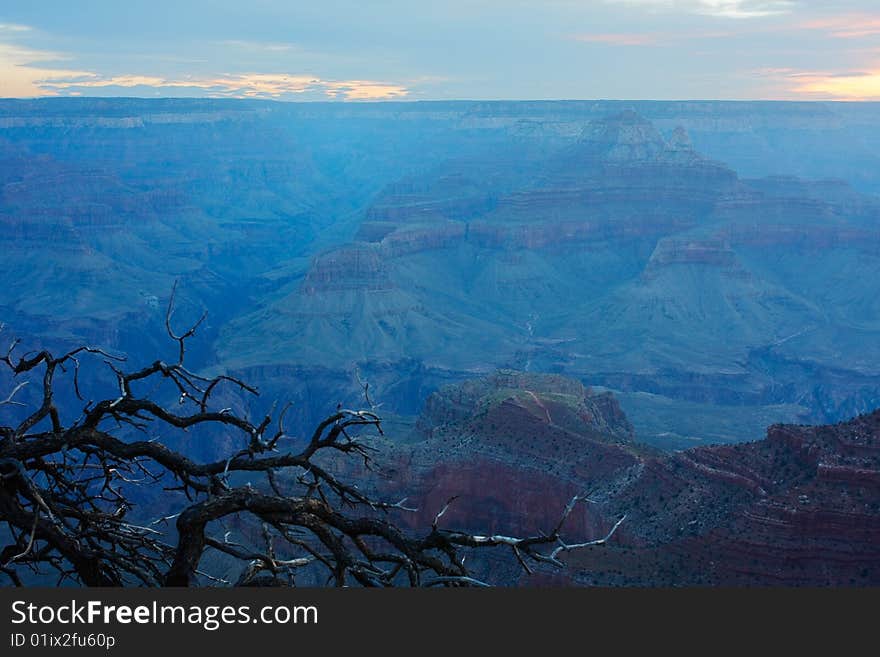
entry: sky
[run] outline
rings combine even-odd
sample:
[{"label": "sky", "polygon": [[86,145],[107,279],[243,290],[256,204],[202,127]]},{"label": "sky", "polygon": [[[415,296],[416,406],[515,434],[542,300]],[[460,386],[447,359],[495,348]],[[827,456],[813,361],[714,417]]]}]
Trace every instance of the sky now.
[{"label": "sky", "polygon": [[0,7],[0,97],[85,96],[184,96],[268,98],[282,100],[602,99],[715,99],[880,100],[880,1],[752,0],[495,0],[372,1],[320,0],[2,0]]}]

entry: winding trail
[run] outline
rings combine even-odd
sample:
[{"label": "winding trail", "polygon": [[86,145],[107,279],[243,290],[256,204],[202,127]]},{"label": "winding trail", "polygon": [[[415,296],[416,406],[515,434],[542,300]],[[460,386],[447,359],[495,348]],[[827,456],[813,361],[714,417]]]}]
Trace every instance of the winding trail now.
[{"label": "winding trail", "polygon": [[533,391],[529,390],[525,390],[533,399],[538,406],[544,411],[547,421],[549,425],[554,426],[552,418],[548,408],[544,404]]}]

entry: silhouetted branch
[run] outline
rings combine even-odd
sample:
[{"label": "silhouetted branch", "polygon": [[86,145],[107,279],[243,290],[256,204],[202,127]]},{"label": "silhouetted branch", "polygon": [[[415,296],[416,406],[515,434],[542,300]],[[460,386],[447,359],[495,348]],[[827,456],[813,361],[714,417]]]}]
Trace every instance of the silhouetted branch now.
[{"label": "silhouetted branch", "polygon": [[[316,458],[320,453],[357,457],[370,468],[370,448],[361,438],[364,431],[383,432],[366,384],[359,378],[370,410],[340,408],[318,424],[308,441],[288,441],[284,421],[289,405],[254,422],[214,403],[213,396],[223,385],[252,396],[259,391],[226,373],[208,378],[185,368],[186,344],[205,320],[205,314],[179,335],[172,327],[176,284],[164,319],[168,337],[178,344],[178,362],[156,361],[140,369],[126,370],[124,358],[93,347],[78,347],[56,358],[47,350],[15,357],[19,342],[14,339],[0,360],[15,377],[28,373],[40,376],[40,404],[15,426],[0,427],[0,520],[5,524],[7,544],[0,552],[0,571],[20,586],[25,570],[40,578],[54,570],[59,584],[69,580],[86,585],[196,585],[204,581],[227,583],[204,562],[206,552],[244,563],[238,584],[291,583],[301,572],[340,587],[352,583],[364,586],[483,586],[466,568],[463,549],[508,546],[524,569],[531,572],[529,562],[561,566],[560,555],[572,549],[604,544],[625,520],[620,518],[603,539],[569,544],[562,541],[562,526],[584,496],[572,498],[552,532],[528,537],[472,534],[438,527],[454,497],[438,511],[427,534],[411,535],[390,521],[390,511],[415,512],[403,501],[386,502],[329,471]],[[74,392],[80,400],[80,357],[88,355],[105,363],[116,380],[115,396],[87,403],[79,420],[65,423],[55,399],[55,374],[72,364]],[[199,426],[215,427],[242,438],[242,445],[218,460],[197,460],[159,440],[170,431],[186,431]],[[165,495],[167,504],[179,501],[178,508],[159,517],[133,517],[137,489],[179,492],[183,497]],[[137,394],[143,383],[169,383],[177,398],[171,405]],[[248,538],[230,542],[228,530],[219,540],[216,530],[236,518]],[[28,382],[18,382],[0,405],[24,405],[14,398]],[[299,445],[299,449],[281,450],[281,445]]]}]

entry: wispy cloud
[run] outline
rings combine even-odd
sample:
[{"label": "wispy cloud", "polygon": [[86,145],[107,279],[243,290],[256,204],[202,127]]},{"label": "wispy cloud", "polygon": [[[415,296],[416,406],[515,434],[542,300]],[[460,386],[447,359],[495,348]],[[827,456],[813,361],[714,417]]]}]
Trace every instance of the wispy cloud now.
[{"label": "wispy cloud", "polygon": [[856,39],[880,35],[880,15],[860,14],[844,14],[840,15],[811,20],[798,24],[798,29],[821,31],[834,38],[845,39]]},{"label": "wispy cloud", "polygon": [[273,53],[288,52],[301,49],[297,44],[278,42],[265,42],[241,40],[225,40],[217,43],[225,47],[251,51]]},{"label": "wispy cloud", "polygon": [[652,7],[658,10],[676,11],[727,18],[741,19],[765,17],[789,13],[795,8],[796,4],[795,0],[605,0],[606,4],[616,4],[639,5]]},{"label": "wispy cloud", "polygon": [[45,64],[64,61],[64,57],[57,53],[32,49],[8,43],[0,43],[0,97],[29,97],[50,95],[54,92],[47,89],[47,85],[74,80],[87,80],[95,75],[86,71],[52,67]]},{"label": "wispy cloud", "polygon": [[683,42],[727,38],[738,35],[736,31],[706,30],[691,30],[693,31],[669,32],[619,33],[581,33],[568,36],[572,40],[588,43],[596,43],[615,46],[630,46],[635,47],[675,45]]},{"label": "wispy cloud", "polygon": [[[200,91],[205,95],[253,98],[278,98],[307,94],[347,100],[376,100],[406,97],[410,92],[406,85],[385,81],[362,79],[326,79],[315,75],[255,72],[201,76],[170,77],[148,74],[103,75],[97,72],[66,68],[57,65],[68,59],[64,54],[21,46],[8,38],[10,32],[25,33],[31,29],[20,25],[0,24],[0,39],[7,33],[7,38],[0,42],[0,97],[35,97],[51,95],[76,95],[96,89],[145,90],[168,93],[183,89]],[[278,52],[296,47],[292,44],[236,42],[249,47],[257,47],[270,52]]]},{"label": "wispy cloud", "polygon": [[9,23],[0,23],[0,34],[5,33],[20,33],[29,32],[33,29],[29,26],[17,24]]},{"label": "wispy cloud", "polygon": [[322,82],[328,96],[345,98],[347,100],[381,100],[405,97],[410,92],[407,88],[402,86],[366,80],[348,80],[333,82]]},{"label": "wispy cloud", "polygon": [[50,82],[45,85],[54,89],[123,87],[121,88],[150,87],[159,89],[192,88],[251,97],[267,96],[276,97],[286,93],[302,93],[321,80],[310,76],[293,76],[281,74],[243,74],[243,75],[197,78],[168,79],[163,77],[144,75],[124,75],[104,77],[93,74],[92,79],[54,82]]},{"label": "wispy cloud", "polygon": [[656,45],[663,40],[663,35],[658,34],[620,33],[603,33],[595,34],[587,33],[585,34],[577,34],[570,37],[573,40],[590,43],[596,43],[619,46],[647,46]]},{"label": "wispy cloud", "polygon": [[316,76],[275,73],[246,73],[207,77],[189,77],[176,79],[139,75],[130,75],[103,77],[94,75],[89,79],[50,81],[43,85],[53,91],[66,90],[82,91],[91,88],[119,87],[129,89],[137,87],[146,87],[159,91],[171,91],[182,88],[203,90],[208,95],[254,98],[279,98],[289,95],[303,94],[309,92],[322,94],[328,97],[349,100],[372,100],[398,98],[408,95],[409,89],[403,85],[371,80],[327,80]]}]

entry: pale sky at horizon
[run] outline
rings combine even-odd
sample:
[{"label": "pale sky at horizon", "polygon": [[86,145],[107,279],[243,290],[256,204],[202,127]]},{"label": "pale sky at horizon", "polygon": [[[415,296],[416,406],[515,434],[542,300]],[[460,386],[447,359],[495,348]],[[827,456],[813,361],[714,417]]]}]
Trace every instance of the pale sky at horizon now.
[{"label": "pale sky at horizon", "polygon": [[5,0],[0,7],[0,97],[32,97],[56,95],[257,97],[284,100],[574,99],[579,98],[686,99],[880,100],[880,4],[875,0],[820,2],[813,0],[495,0],[424,3],[393,0],[373,3],[333,0],[318,3],[274,0],[151,0],[83,0]]}]

